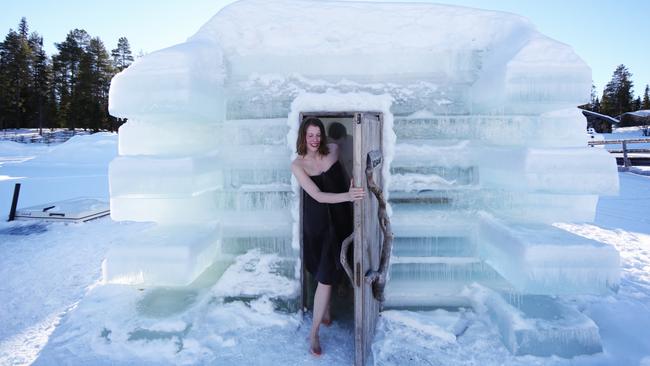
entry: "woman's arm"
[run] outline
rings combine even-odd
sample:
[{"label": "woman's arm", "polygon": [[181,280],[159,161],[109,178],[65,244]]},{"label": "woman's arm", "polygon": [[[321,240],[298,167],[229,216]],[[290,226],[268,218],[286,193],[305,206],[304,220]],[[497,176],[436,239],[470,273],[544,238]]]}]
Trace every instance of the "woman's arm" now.
[{"label": "woman's arm", "polygon": [[354,188],[352,183],[348,192],[340,193],[334,193],[322,192],[318,187],[311,179],[302,167],[298,163],[294,161],[291,166],[293,174],[295,175],[301,187],[315,200],[320,203],[338,203],[357,200],[361,200],[365,195],[363,188]]}]

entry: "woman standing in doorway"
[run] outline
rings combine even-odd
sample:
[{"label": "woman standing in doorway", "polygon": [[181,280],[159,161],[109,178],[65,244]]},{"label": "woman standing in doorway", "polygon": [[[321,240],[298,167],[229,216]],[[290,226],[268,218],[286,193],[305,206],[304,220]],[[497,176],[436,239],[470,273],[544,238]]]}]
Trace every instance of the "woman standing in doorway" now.
[{"label": "woman standing in doorway", "polygon": [[318,283],[314,297],[313,321],[310,336],[310,351],[316,355],[322,354],[319,338],[319,328],[321,324],[329,325],[331,321],[329,309],[332,287],[341,277],[341,268],[339,260],[342,241],[353,232],[351,201],[362,199],[365,194],[362,188],[354,188],[352,182],[348,185],[343,168],[339,162],[339,152],[336,144],[327,144],[324,124],[318,118],[307,118],[301,123],[296,144],[298,157],[291,164],[292,171],[303,190],[303,260],[306,268],[315,278]]}]

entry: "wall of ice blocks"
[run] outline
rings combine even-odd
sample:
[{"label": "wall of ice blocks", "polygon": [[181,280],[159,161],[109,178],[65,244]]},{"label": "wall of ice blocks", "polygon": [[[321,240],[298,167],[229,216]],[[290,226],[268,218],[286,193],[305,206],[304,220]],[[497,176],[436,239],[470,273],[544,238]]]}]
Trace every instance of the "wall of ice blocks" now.
[{"label": "wall of ice blocks", "polygon": [[[574,107],[588,100],[591,83],[591,69],[568,46],[539,34],[527,19],[511,14],[432,4],[409,4],[246,0],[226,7],[185,43],[147,55],[115,77],[111,86],[110,112],[129,121],[120,128],[119,156],[110,165],[111,212],[115,220],[153,221],[164,227],[213,225],[212,243],[218,258],[257,248],[297,261],[298,249],[292,246],[295,196],[291,188],[288,114],[297,97],[307,94],[387,95],[392,99],[391,110],[397,142],[384,148],[394,151],[394,160],[386,171],[395,239],[386,306],[468,305],[470,301],[461,290],[472,281],[497,289],[527,294],[603,293],[615,288],[618,280],[618,252],[553,228],[552,222],[592,221],[599,195],[617,194],[618,184],[615,161],[601,149],[587,148],[586,121]],[[107,260],[108,274],[119,277],[111,268],[138,274],[125,266],[127,253]],[[148,264],[149,278],[170,278],[153,273],[165,269]],[[147,263],[166,262],[152,255]],[[362,101],[356,104],[358,111],[368,107]],[[575,254],[568,258],[560,254],[567,250]],[[187,263],[205,263],[184,257]],[[147,256],[141,249],[132,255]]]}]

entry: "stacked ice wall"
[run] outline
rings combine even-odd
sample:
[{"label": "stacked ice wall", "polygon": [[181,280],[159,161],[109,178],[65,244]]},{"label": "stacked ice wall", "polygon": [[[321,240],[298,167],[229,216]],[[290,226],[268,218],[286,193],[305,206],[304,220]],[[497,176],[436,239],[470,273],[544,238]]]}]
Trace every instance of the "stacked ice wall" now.
[{"label": "stacked ice wall", "polygon": [[[528,20],[512,14],[448,6],[424,4],[272,0],[244,0],[224,8],[185,43],[147,55],[112,80],[109,112],[129,120],[120,130],[119,157],[110,165],[111,213],[115,220],[156,221],[161,230],[212,230],[210,235],[196,235],[161,244],[189,248],[183,256],[169,254],[163,261],[154,249],[136,250],[140,264],[129,265],[129,252],[107,258],[108,280],[120,278],[155,284],[186,284],[208,265],[206,254],[222,258],[254,248],[283,255],[289,269],[298,256],[291,224],[297,219],[289,165],[293,143],[286,135],[296,127],[298,113],[309,110],[292,110],[292,102],[302,95],[350,94],[357,112],[373,108],[363,103],[363,95],[388,95],[393,101],[390,110],[397,141],[384,149],[395,154],[387,175],[395,240],[387,297],[387,306],[463,305],[472,303],[463,286],[475,281],[496,289],[540,296],[571,293],[605,293],[616,287],[618,276],[618,253],[611,247],[577,237],[550,225],[558,221],[592,221],[599,195],[617,193],[618,185],[615,162],[604,150],[587,148],[584,118],[574,108],[588,99],[591,83],[591,70],[568,46],[541,35]],[[178,274],[155,275],[164,261],[182,261]],[[340,106],[315,103],[320,111],[339,111]]]}]

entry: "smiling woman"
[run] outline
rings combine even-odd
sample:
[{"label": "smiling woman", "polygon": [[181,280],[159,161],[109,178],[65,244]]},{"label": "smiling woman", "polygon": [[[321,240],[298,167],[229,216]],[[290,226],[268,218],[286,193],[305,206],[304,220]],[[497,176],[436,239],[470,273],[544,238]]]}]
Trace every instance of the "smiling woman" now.
[{"label": "smiling woman", "polygon": [[310,337],[310,351],[315,355],[320,355],[319,328],[321,324],[331,324],[330,303],[332,287],[340,280],[342,272],[339,261],[341,244],[352,232],[352,207],[349,201],[360,200],[364,195],[363,188],[356,188],[352,186],[346,191],[347,183],[342,165],[338,162],[339,154],[337,145],[333,144],[328,145],[323,124],[318,118],[307,118],[301,123],[296,144],[298,156],[292,163],[292,171],[303,190],[303,259],[306,269],[318,282],[314,299],[313,319]]}]

